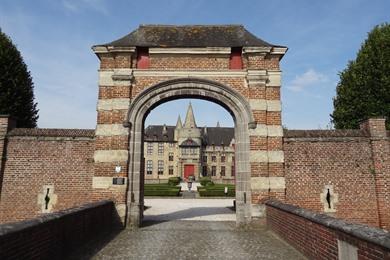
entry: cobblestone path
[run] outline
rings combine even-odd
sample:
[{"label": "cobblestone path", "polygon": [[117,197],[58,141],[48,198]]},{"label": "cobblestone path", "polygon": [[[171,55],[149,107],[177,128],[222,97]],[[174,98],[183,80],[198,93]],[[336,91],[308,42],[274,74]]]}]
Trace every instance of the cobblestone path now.
[{"label": "cobblestone path", "polygon": [[85,255],[81,258],[104,259],[211,259],[287,259],[291,260],[296,259],[305,259],[300,253],[265,229],[247,231],[235,229],[235,222],[219,221],[177,221],[159,222],[146,222],[143,227],[136,231],[125,230],[120,233],[97,253],[89,256]]}]

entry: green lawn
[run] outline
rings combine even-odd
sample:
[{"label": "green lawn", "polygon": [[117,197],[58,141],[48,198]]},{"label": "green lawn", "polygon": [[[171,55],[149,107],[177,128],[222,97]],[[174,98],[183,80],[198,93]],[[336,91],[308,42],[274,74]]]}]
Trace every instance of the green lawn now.
[{"label": "green lawn", "polygon": [[165,183],[161,184],[145,184],[144,187],[144,196],[179,196],[180,192],[180,186],[174,186],[168,184],[168,183]]}]

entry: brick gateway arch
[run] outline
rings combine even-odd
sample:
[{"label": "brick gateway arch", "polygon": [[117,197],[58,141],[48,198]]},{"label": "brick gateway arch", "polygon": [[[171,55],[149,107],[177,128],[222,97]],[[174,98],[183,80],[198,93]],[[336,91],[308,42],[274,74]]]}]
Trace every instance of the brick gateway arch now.
[{"label": "brick gateway arch", "polygon": [[196,98],[210,101],[219,104],[230,112],[235,122],[235,145],[236,185],[236,209],[237,225],[243,225],[248,224],[251,220],[251,192],[250,181],[251,175],[249,157],[249,128],[256,128],[256,126],[249,103],[244,97],[230,87],[214,81],[204,79],[188,77],[190,78],[181,78],[165,81],[148,88],[139,94],[131,103],[127,119],[129,130],[129,150],[128,173],[129,187],[127,195],[128,215],[128,221],[132,224],[138,225],[142,219],[143,209],[143,201],[144,173],[141,166],[143,155],[143,139],[144,121],[149,112],[154,108],[161,104],[171,100],[182,98]]},{"label": "brick gateway arch", "polygon": [[[109,198],[115,201],[119,217],[132,226],[137,226],[142,219],[143,209],[143,183],[142,160],[143,122],[150,110],[162,103],[178,98],[191,97],[209,100],[221,105],[230,112],[235,122],[236,162],[236,180],[237,224],[248,224],[253,217],[264,215],[264,202],[271,197],[284,201],[285,195],[284,160],[280,94],[281,74],[279,63],[287,50],[286,47],[273,45],[258,38],[239,25],[168,26],[164,25],[144,25],[120,39],[109,43],[94,46],[93,50],[100,60],[99,79],[99,98],[97,108],[98,115],[94,158],[93,199],[104,199]],[[126,185],[120,185],[115,181],[116,177],[124,177]],[[114,172],[118,165],[122,169],[118,172]]]}]

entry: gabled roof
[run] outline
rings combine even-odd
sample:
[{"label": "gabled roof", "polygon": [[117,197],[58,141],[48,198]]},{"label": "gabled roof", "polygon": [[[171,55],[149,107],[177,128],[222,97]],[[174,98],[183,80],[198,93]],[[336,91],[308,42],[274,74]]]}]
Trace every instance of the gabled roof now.
[{"label": "gabled roof", "polygon": [[[204,142],[202,145],[229,146],[234,137],[234,128],[230,127],[208,127],[205,133],[205,128],[201,128],[201,132]],[[144,141],[155,142],[174,142],[174,134],[175,126],[166,126],[167,131],[167,135],[163,136],[163,131],[164,125],[150,125],[145,128],[144,135]]]},{"label": "gabled roof", "polygon": [[174,132],[175,126],[166,126],[166,131],[167,129],[166,135],[163,135],[163,130],[164,126],[162,125],[149,125],[149,126],[145,128],[144,135],[144,140],[146,141],[165,142],[173,142],[174,140]]},{"label": "gabled roof", "polygon": [[234,137],[234,128],[230,127],[207,127],[207,134],[204,133],[204,128],[202,128],[202,136],[204,137],[205,145],[225,146],[229,146],[231,142]]},{"label": "gabled roof", "polygon": [[181,147],[199,147],[200,145],[196,142],[190,138],[187,139],[180,144]]},{"label": "gabled roof", "polygon": [[140,25],[138,29],[119,39],[106,44],[96,45],[99,46],[127,47],[214,47],[283,47],[281,46],[273,45],[257,37],[245,29],[243,25],[166,25]]}]

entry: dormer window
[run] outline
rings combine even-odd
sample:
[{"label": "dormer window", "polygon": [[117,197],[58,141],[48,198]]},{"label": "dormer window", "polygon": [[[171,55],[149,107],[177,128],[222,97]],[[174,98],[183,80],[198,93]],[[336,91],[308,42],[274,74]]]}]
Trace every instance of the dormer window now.
[{"label": "dormer window", "polygon": [[137,69],[148,69],[149,67],[149,49],[146,47],[137,47]]},{"label": "dormer window", "polygon": [[231,48],[230,61],[230,69],[241,69],[243,68],[242,57],[242,47],[233,47]]}]

